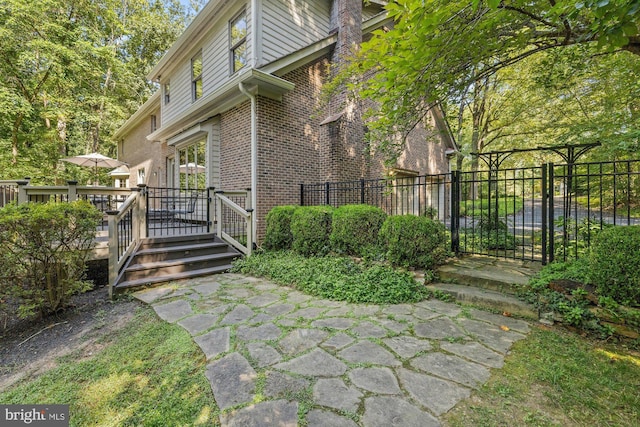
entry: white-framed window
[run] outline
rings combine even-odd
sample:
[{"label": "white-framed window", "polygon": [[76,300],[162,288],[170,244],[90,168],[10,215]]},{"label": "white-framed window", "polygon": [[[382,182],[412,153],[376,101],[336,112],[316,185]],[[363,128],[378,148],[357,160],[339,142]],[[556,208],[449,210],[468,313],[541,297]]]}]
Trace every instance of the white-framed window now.
[{"label": "white-framed window", "polygon": [[146,177],[145,168],[141,168],[137,170],[137,184],[144,184],[146,183],[145,178]]},{"label": "white-framed window", "polygon": [[185,190],[202,189],[206,188],[206,137],[199,139],[178,148],[177,153],[177,157],[179,160],[179,188]]},{"label": "white-framed window", "polygon": [[156,131],[157,127],[157,119],[156,115],[151,115],[150,118],[150,131],[152,132]]},{"label": "white-framed window", "polygon": [[191,59],[191,66],[192,88],[192,100],[195,101],[202,97],[203,92],[202,81],[202,50]]},{"label": "white-framed window", "polygon": [[235,73],[246,65],[248,61],[247,54],[247,26],[246,11],[244,10],[230,21],[229,26],[230,54],[230,68],[231,74]]},{"label": "white-framed window", "polygon": [[170,101],[170,82],[166,82],[163,86],[164,102],[164,104],[168,104]]}]

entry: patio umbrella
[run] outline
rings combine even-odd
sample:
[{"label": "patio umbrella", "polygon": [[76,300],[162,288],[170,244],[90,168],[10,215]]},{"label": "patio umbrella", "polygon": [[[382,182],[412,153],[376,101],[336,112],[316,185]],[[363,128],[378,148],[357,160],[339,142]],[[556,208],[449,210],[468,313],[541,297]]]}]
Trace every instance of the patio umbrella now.
[{"label": "patio umbrella", "polygon": [[95,181],[97,182],[97,167],[111,168],[115,168],[119,166],[126,165],[126,163],[118,160],[110,158],[96,152],[84,155],[80,155],[68,158],[62,159],[61,160],[81,166],[94,167],[95,173]]},{"label": "patio umbrella", "polygon": [[195,163],[191,162],[187,164],[183,164],[179,166],[180,170],[180,173],[187,173],[187,172],[191,174],[196,173],[202,173],[206,170],[205,166],[195,164]]}]

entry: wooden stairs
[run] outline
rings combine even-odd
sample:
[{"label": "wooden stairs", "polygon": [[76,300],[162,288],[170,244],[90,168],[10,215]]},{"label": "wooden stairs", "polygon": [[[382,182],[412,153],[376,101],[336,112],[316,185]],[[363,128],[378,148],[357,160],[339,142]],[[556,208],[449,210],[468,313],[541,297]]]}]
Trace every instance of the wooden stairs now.
[{"label": "wooden stairs", "polygon": [[143,239],[136,250],[122,270],[114,288],[115,292],[177,280],[219,273],[227,271],[231,268],[232,261],[243,255],[214,234],[198,234],[149,238]]}]

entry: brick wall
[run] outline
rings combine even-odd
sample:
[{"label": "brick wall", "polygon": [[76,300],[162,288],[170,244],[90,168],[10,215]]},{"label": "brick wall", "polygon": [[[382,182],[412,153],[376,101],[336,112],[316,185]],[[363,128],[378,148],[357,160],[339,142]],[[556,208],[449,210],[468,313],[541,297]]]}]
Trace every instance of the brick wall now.
[{"label": "brick wall", "polygon": [[220,179],[222,190],[242,190],[251,187],[251,105],[249,99],[241,104],[226,112],[221,115],[220,126],[221,137],[220,150]]},{"label": "brick wall", "polygon": [[265,226],[264,217],[273,206],[288,204],[299,204],[300,184],[304,182],[313,182],[326,179],[322,172],[326,167],[327,160],[324,154],[328,138],[327,131],[319,125],[323,118],[319,113],[319,105],[320,91],[327,74],[328,58],[322,58],[312,63],[289,73],[282,78],[295,84],[294,90],[284,95],[281,102],[258,96],[257,114],[258,118],[258,204],[256,211],[258,218],[258,235],[262,238]]},{"label": "brick wall", "polygon": [[155,141],[148,141],[145,137],[151,133],[151,115],[155,115],[157,119],[157,127],[160,127],[160,109],[158,108],[148,116],[144,118],[128,133],[118,145],[118,158],[128,163],[130,174],[129,182],[131,187],[135,187],[138,183],[138,171],[143,168],[145,169],[145,183],[149,186],[166,186],[166,157],[173,153],[173,147],[167,147],[167,143],[162,143]]}]

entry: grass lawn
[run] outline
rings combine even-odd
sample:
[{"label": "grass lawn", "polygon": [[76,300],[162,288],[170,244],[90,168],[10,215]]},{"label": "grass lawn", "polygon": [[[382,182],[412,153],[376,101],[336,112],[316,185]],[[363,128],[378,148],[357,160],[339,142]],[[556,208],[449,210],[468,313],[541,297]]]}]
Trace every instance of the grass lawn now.
[{"label": "grass lawn", "polygon": [[585,339],[575,334],[559,330],[534,327],[528,338],[515,344],[502,369],[493,371],[491,379],[469,399],[462,402],[446,415],[447,424],[453,426],[640,426],[640,354],[609,345],[603,346]]},{"label": "grass lawn", "polygon": [[186,331],[177,325],[171,325],[157,318],[152,308],[142,308],[127,326],[106,338],[101,351],[87,358],[78,353],[73,353],[58,360],[58,366],[37,378],[24,380],[0,395],[0,404],[70,404],[71,426],[170,426],[214,425],[217,420],[218,413],[209,384],[204,375],[205,357]]},{"label": "grass lawn", "polygon": [[[495,199],[482,199],[480,200],[463,200],[460,204],[460,215],[465,216],[481,216],[482,214],[489,215],[489,205],[491,202],[491,208],[494,213],[495,209]],[[514,214],[522,210],[524,205],[522,197],[517,196],[510,196],[498,198],[498,216],[504,218],[505,216]]]}]

